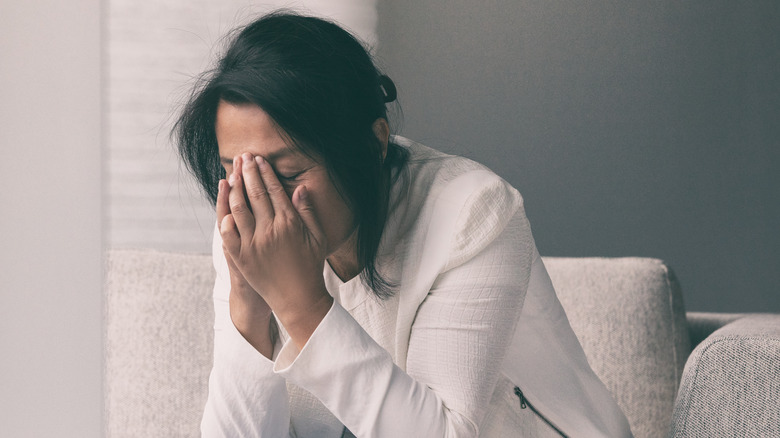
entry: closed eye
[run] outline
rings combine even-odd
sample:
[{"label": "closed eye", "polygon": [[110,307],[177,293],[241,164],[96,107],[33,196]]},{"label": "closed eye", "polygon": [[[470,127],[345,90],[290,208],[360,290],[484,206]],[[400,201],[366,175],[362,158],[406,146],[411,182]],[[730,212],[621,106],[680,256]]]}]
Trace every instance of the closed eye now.
[{"label": "closed eye", "polygon": [[277,174],[277,177],[281,180],[279,181],[287,182],[291,182],[296,180],[303,172],[304,171],[291,175],[287,175]]},{"label": "closed eye", "polygon": [[304,173],[311,169],[311,167],[304,169],[299,172],[293,174],[287,175],[282,174],[277,172],[277,176],[281,182],[285,182],[289,183],[290,182],[294,182],[300,176]]}]

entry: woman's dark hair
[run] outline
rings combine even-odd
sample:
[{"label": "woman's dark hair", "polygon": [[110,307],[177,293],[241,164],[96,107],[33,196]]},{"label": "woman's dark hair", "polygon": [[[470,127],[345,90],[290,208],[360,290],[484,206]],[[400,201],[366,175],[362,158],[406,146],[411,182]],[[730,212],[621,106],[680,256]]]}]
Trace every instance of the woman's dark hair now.
[{"label": "woman's dark hair", "polygon": [[281,11],[266,15],[237,30],[216,67],[200,77],[171,132],[183,161],[212,203],[216,202],[218,180],[226,177],[220,161],[215,129],[216,113],[220,100],[235,104],[251,103],[259,106],[271,117],[288,138],[292,146],[317,159],[327,168],[332,180],[354,214],[357,225],[357,256],[363,267],[361,278],[381,299],[392,295],[392,287],[376,270],[375,259],[386,220],[392,169],[402,167],[409,153],[403,148],[390,142],[383,161],[382,147],[373,130],[373,123],[379,118],[387,119],[386,103],[395,99],[395,87],[388,77],[381,75],[364,47],[357,39],[337,25],[322,19]]}]

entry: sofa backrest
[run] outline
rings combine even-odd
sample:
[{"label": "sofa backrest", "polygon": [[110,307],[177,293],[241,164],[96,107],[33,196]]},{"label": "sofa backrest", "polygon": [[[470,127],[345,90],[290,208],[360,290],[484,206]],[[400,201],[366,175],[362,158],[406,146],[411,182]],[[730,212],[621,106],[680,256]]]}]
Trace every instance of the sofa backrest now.
[{"label": "sofa backrest", "polygon": [[626,415],[636,438],[663,437],[669,433],[675,397],[684,365],[690,351],[690,345],[681,293],[674,276],[669,268],[660,260],[645,258],[567,258],[545,257],[544,261],[563,307],[593,369],[611,391]]},{"label": "sofa backrest", "polygon": [[[105,398],[107,437],[139,437],[199,436],[199,424],[207,393],[208,375],[212,364],[213,308],[211,299],[214,275],[210,256],[140,250],[113,250],[108,253],[106,296],[106,367]],[[674,400],[682,369],[690,350],[680,293],[670,269],[655,259],[549,258],[544,260],[563,306],[594,370],[613,393],[626,414],[636,438],[665,436],[669,431]]]},{"label": "sofa backrest", "polygon": [[206,399],[208,378],[212,363],[213,335],[213,309],[212,294],[214,274],[210,256],[158,252],[145,250],[114,250],[109,252],[106,277],[105,396],[106,431],[108,437],[153,437],[200,436],[199,425]]}]

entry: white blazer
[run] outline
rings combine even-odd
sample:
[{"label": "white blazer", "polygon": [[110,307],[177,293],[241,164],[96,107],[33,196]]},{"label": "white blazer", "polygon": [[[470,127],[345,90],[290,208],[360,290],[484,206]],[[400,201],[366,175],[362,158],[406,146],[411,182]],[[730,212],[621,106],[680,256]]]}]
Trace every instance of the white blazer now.
[{"label": "white blazer", "polygon": [[233,327],[228,309],[229,277],[219,235],[215,231],[213,253],[217,278],[214,290],[215,316],[214,363],[202,425],[203,437],[302,437],[532,437],[536,436],[631,437],[628,422],[603,384],[592,371],[562,309],[534,243],[519,193],[495,174],[473,161],[444,154],[397,136],[393,140],[410,151],[410,160],[393,185],[389,217],[377,258],[377,269],[396,286],[396,294],[386,302],[376,299],[358,277],[342,283],[325,262],[323,274],[335,303],[302,350],[298,350],[283,331],[272,362],[254,350]]}]

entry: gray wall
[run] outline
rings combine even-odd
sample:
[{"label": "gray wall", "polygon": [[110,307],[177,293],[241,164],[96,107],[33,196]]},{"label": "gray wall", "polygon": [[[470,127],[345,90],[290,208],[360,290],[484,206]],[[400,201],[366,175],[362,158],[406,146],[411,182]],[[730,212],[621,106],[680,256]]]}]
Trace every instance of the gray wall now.
[{"label": "gray wall", "polygon": [[632,2],[543,0],[535,1],[396,0],[379,2],[379,59],[397,83],[403,115],[401,134],[442,150],[468,156],[489,166],[521,191],[541,254],[560,256],[645,256],[665,259],[678,274],[689,310],[726,311],[780,311],[780,76],[780,1],[686,1]]},{"label": "gray wall", "polygon": [[1,0],[0,5],[0,141],[4,159],[0,160],[0,209],[0,386],[0,435],[7,437],[102,437],[102,413],[101,186],[101,1],[79,0],[64,2],[57,0],[14,1]]}]

